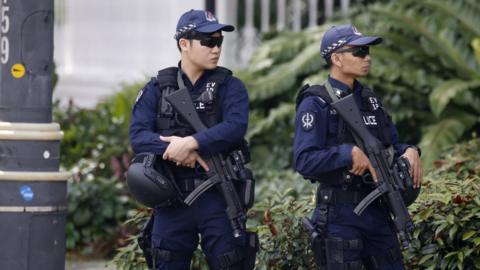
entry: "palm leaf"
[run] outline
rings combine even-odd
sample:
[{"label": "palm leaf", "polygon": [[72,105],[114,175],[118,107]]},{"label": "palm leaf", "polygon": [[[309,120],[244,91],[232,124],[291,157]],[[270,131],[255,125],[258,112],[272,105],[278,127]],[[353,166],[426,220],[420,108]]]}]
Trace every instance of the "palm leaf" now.
[{"label": "palm leaf", "polygon": [[478,15],[479,8],[480,6],[477,1],[475,5],[470,5],[463,1],[453,0],[454,1],[448,0],[441,1],[437,0],[425,0],[421,1],[414,1],[418,4],[428,6],[442,13],[447,17],[452,17],[459,21],[462,27],[462,31],[471,33],[475,35],[480,36],[480,18]]},{"label": "palm leaf", "polygon": [[463,56],[460,48],[457,49],[451,41],[443,36],[435,34],[437,33],[432,31],[433,25],[424,23],[421,16],[417,14],[412,10],[408,10],[405,12],[398,12],[398,7],[389,6],[391,8],[386,8],[375,4],[370,10],[380,16],[386,17],[391,20],[398,22],[405,29],[420,36],[429,42],[425,46],[436,52],[440,56],[441,56],[457,70],[458,70],[460,75],[466,76],[468,78],[473,78],[480,75],[473,69],[466,63],[468,61]]},{"label": "palm leaf", "polygon": [[277,107],[271,110],[267,117],[255,123],[253,127],[249,130],[246,137],[249,140],[255,136],[261,134],[272,127],[277,122],[292,116],[295,115],[295,105],[291,103],[282,103]]},{"label": "palm leaf", "polygon": [[453,79],[455,80],[450,80],[445,82],[438,86],[431,92],[429,97],[430,101],[430,106],[434,114],[438,116],[442,113],[445,108],[450,101],[450,100],[468,90],[474,88],[480,87],[480,80],[469,81],[465,81],[459,80]]},{"label": "palm leaf", "polygon": [[290,62],[279,65],[265,76],[261,77],[251,84],[250,97],[252,101],[264,100],[281,94],[291,89],[297,82],[297,76],[318,70],[321,66],[323,62],[319,53],[318,43],[313,43],[307,47],[295,58]]},{"label": "palm leaf", "polygon": [[264,42],[256,51],[250,62],[249,67],[250,72],[260,72],[270,68],[274,65],[290,61],[298,55],[304,48],[313,43],[318,43],[326,29],[330,25],[322,25],[322,26],[311,28],[301,32],[286,32],[273,39]]},{"label": "palm leaf", "polygon": [[249,72],[260,72],[271,67],[272,65],[291,60],[294,56],[306,46],[305,41],[306,37],[303,32],[296,33],[288,32],[276,38],[266,42],[259,47],[251,59],[249,65]]},{"label": "palm leaf", "polygon": [[434,162],[440,155],[444,148],[458,142],[459,138],[463,135],[465,131],[472,127],[477,121],[476,117],[468,114],[461,114],[460,113],[453,117],[441,119],[443,120],[427,127],[424,132],[420,144],[419,144],[422,150],[422,159],[425,169],[427,170],[431,168]]},{"label": "palm leaf", "polygon": [[453,103],[455,103],[455,105],[458,105],[466,110],[468,106],[468,108],[472,109],[472,111],[478,113],[476,114],[480,115],[480,94],[478,90],[480,90],[479,88],[477,88],[469,91],[465,91],[458,95],[453,99]]},{"label": "palm leaf", "polygon": [[480,37],[478,38],[474,38],[476,39],[472,40],[471,45],[474,51],[474,54],[478,64],[480,65]]}]

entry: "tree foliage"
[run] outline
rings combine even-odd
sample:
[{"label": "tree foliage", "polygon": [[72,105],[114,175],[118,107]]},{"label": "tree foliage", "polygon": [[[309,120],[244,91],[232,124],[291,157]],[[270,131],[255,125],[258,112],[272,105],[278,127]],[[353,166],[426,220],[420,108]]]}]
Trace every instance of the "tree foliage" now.
[{"label": "tree foliage", "polygon": [[480,234],[478,230],[480,223],[480,167],[479,163],[480,157],[480,140],[477,138],[449,149],[435,164],[437,168],[425,177],[422,193],[417,201],[411,207],[413,218],[416,225],[412,247],[405,255],[410,269],[480,269]]},{"label": "tree foliage", "polygon": [[[477,229],[480,225],[480,157],[480,139],[476,138],[447,149],[435,163],[436,170],[426,175],[421,195],[410,209],[416,227],[411,247],[403,253],[407,269],[478,269],[480,265],[480,233]],[[315,269],[312,253],[309,248],[309,237],[301,223],[301,217],[310,215],[315,204],[313,191],[316,186],[304,180],[297,174],[291,172],[279,173],[272,173],[258,187],[260,199],[249,213],[249,227],[258,233],[260,240],[260,251],[257,256],[256,269]],[[129,245],[121,249],[112,263],[119,269],[127,270],[136,269],[145,269],[145,263],[135,241],[131,241]],[[208,269],[198,249],[191,269]],[[141,212],[129,221],[142,227],[147,212]]]},{"label": "tree foliage", "polygon": [[61,163],[62,169],[71,172],[73,176],[68,181],[68,208],[66,232],[67,236],[66,246],[69,251],[80,253],[86,256],[103,256],[111,253],[113,248],[122,244],[129,228],[121,224],[128,216],[128,211],[137,205],[127,196],[124,173],[129,164],[131,155],[128,145],[128,127],[131,108],[140,85],[131,85],[119,93],[108,98],[99,104],[93,109],[83,109],[78,107],[72,102],[66,107],[60,107],[57,102],[54,106],[53,119],[60,124],[64,133],[64,137],[61,143]]},{"label": "tree foliage", "polygon": [[[480,1],[430,0],[424,1],[400,0],[374,4],[354,10],[351,17],[353,22],[359,29],[368,30],[368,34],[383,36],[385,42],[372,48],[373,67],[368,77],[363,79],[366,84],[371,85],[383,100],[392,115],[404,140],[411,143],[419,143],[423,149],[423,159],[427,168],[431,166],[443,148],[471,136],[471,132],[480,128],[479,110],[480,106],[480,50],[479,19]],[[276,143],[279,137],[271,135],[277,125],[283,127],[283,133],[293,134],[294,97],[303,83],[323,83],[328,72],[320,57],[319,48],[321,36],[332,24],[326,24],[300,33],[280,35],[262,44],[253,58],[251,64],[243,75],[250,92],[254,109],[249,134],[254,148],[258,145],[268,148]],[[281,163],[281,167],[285,167],[283,152],[277,158]],[[438,130],[449,127],[457,130]],[[339,21],[334,24],[347,23]]]}]

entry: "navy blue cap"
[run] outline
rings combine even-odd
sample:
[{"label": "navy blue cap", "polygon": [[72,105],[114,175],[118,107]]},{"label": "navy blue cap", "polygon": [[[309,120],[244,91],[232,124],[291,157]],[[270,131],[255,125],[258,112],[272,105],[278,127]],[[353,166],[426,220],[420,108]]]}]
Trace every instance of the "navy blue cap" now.
[{"label": "navy blue cap", "polygon": [[346,45],[360,46],[369,45],[374,45],[378,44],[382,42],[382,38],[373,36],[363,36],[356,28],[356,27],[349,24],[346,25],[334,26],[324,33],[321,43],[320,51],[322,56],[327,59],[331,53]]},{"label": "navy blue cap", "polygon": [[192,10],[188,11],[181,16],[177,24],[175,38],[177,41],[187,33],[193,30],[198,32],[210,34],[219,31],[225,31],[229,32],[234,31],[234,27],[232,25],[220,24],[216,18],[211,12],[202,10]]}]

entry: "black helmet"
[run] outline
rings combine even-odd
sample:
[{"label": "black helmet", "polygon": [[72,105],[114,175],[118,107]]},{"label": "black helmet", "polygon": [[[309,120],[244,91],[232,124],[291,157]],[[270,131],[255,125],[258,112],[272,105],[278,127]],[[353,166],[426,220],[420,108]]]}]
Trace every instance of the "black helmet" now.
[{"label": "black helmet", "polygon": [[153,153],[140,153],[135,156],[127,172],[127,183],[129,191],[136,200],[148,207],[153,208],[156,206],[168,206],[178,202],[179,194],[178,188],[175,183],[173,175],[171,171],[164,162],[156,162],[156,155]]}]

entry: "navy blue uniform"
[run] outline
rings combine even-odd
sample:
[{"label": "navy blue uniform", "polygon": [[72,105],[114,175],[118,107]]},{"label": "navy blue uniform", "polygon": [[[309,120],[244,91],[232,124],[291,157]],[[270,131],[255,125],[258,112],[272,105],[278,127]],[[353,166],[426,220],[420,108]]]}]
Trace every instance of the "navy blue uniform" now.
[{"label": "navy blue uniform", "polygon": [[[295,129],[294,156],[295,169],[305,178],[317,180],[321,183],[321,188],[329,188],[337,192],[353,190],[359,194],[366,194],[373,189],[360,181],[360,177],[350,176],[355,179],[347,185],[343,181],[342,177],[352,166],[352,149],[354,145],[353,137],[339,142],[339,117],[329,104],[319,96],[308,96],[303,99],[297,109]],[[338,203],[330,202],[326,231],[329,236],[350,240],[359,239],[363,242],[363,248],[355,250],[344,250],[343,257],[344,262],[359,261],[371,256],[385,254],[389,250],[399,251],[398,243],[395,233],[389,225],[389,219],[385,210],[377,202],[370,205],[361,216],[356,216],[353,212],[356,203]],[[375,98],[366,98],[362,95],[363,87],[359,82],[355,80],[353,94],[360,110],[364,113],[363,118],[371,133],[385,143],[393,145],[396,157],[403,154],[410,145],[399,143],[397,130],[384,110],[380,101]],[[329,77],[330,84],[343,95],[349,93],[349,87],[341,82]],[[386,265],[378,269],[403,269],[401,260],[394,264]],[[320,210],[317,204],[312,218],[314,222],[318,222]],[[378,108],[382,109],[380,113],[373,114]],[[318,192],[317,201],[321,200]],[[336,174],[331,172],[342,172]]]},{"label": "navy blue uniform", "polygon": [[[154,212],[154,222],[152,236],[152,244],[154,248],[169,251],[176,255],[170,259],[166,256],[155,264],[158,269],[189,269],[192,254],[199,242],[198,233],[202,236],[202,249],[208,259],[214,258],[243,246],[245,239],[235,239],[232,234],[232,230],[225,212],[226,206],[223,198],[214,188],[205,193],[189,207],[184,206],[165,208],[156,208]],[[213,154],[227,151],[239,145],[242,141],[247,129],[248,119],[248,96],[244,84],[238,79],[229,74],[217,90],[215,103],[218,110],[219,122],[205,131],[191,134],[198,142],[200,154]],[[162,156],[169,143],[161,141],[159,136],[164,135],[161,130],[157,130],[157,116],[159,103],[162,93],[159,89],[156,79],[152,79],[140,92],[132,112],[130,130],[130,138],[133,149],[136,153],[145,152],[153,152]],[[193,86],[190,80],[182,73],[183,82],[193,96],[197,95],[205,89],[212,71],[206,70]],[[176,182],[190,178],[199,178],[204,174],[200,166],[194,169],[183,167],[178,167],[170,163],[174,172]],[[198,112],[204,123],[206,120],[206,112]]]},{"label": "navy blue uniform", "polygon": [[[248,123],[248,97],[246,89],[243,83],[238,79],[232,76],[228,76],[218,91],[217,102],[221,103],[221,111],[222,121],[216,125],[205,131],[193,134],[199,145],[199,149],[200,153],[219,153],[239,144],[242,140],[246,132]],[[161,96],[161,93],[155,83],[156,79],[152,79],[141,91],[132,113],[130,128],[130,138],[133,149],[136,153],[145,152],[153,152],[159,154],[163,154],[169,143],[161,141],[159,137],[160,133],[156,130],[156,120],[158,103]],[[192,94],[198,93],[204,90],[206,81],[212,71],[206,70],[199,80],[193,85],[185,75],[182,76],[186,87],[188,87]],[[205,115],[200,112],[200,116],[203,120]]]}]

